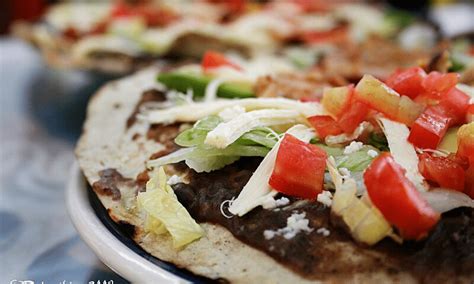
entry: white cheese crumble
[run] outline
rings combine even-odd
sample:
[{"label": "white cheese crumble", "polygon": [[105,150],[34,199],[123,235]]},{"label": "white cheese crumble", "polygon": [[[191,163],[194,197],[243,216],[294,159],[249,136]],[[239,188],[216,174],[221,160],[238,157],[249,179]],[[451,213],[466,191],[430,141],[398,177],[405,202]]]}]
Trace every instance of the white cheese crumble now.
[{"label": "white cheese crumble", "polygon": [[224,120],[224,122],[227,122],[240,115],[246,112],[245,108],[239,105],[237,105],[230,107],[226,108],[220,112],[219,112],[218,116]]},{"label": "white cheese crumble", "polygon": [[347,155],[358,151],[361,150],[364,144],[361,142],[356,141],[352,141],[349,145],[345,147],[343,153]]},{"label": "white cheese crumble", "polygon": [[318,229],[317,228],[316,233],[317,233],[322,235],[326,237],[330,235],[330,231],[327,229],[323,227],[322,227]]},{"label": "white cheese crumble", "polygon": [[309,220],[305,218],[307,214],[304,212],[299,214],[295,212],[287,219],[287,226],[283,228],[276,230],[265,230],[263,234],[264,234],[265,239],[269,240],[277,236],[282,236],[286,239],[291,239],[297,235],[298,233],[303,231],[308,233],[313,231],[313,229],[309,227]]},{"label": "white cheese crumble", "polygon": [[175,184],[183,182],[182,178],[181,177],[177,175],[174,175],[170,177],[167,182],[168,185],[175,185]]},{"label": "white cheese crumble", "polygon": [[317,201],[323,204],[328,207],[330,207],[332,204],[332,193],[329,191],[325,191],[323,190],[317,197]]},{"label": "white cheese crumble", "polygon": [[378,152],[372,149],[371,149],[367,151],[367,153],[370,157],[374,158],[378,156]]},{"label": "white cheese crumble", "polygon": [[265,209],[272,209],[278,207],[284,206],[288,204],[289,204],[289,199],[285,197],[282,197],[278,199],[275,199],[271,196],[267,196],[262,202],[262,207]]}]

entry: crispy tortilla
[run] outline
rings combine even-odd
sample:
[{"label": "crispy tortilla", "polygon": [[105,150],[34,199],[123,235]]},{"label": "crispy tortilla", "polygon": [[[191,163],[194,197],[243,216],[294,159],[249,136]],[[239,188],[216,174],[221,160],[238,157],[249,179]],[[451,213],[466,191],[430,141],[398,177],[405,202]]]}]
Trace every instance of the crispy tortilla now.
[{"label": "crispy tortilla", "polygon": [[200,223],[206,233],[204,237],[180,250],[174,249],[169,235],[155,235],[144,231],[144,216],[141,216],[136,207],[136,195],[141,185],[135,181],[145,170],[145,162],[155,153],[166,150],[166,143],[161,144],[147,138],[149,126],[138,120],[128,129],[127,122],[136,109],[136,105],[140,101],[142,92],[154,87],[157,69],[149,69],[129,77],[107,84],[91,99],[83,132],[76,149],[77,159],[89,183],[93,185],[104,181],[104,170],[115,169],[119,176],[109,173],[105,178],[114,179],[117,193],[95,191],[114,221],[127,222],[135,227],[134,240],[149,253],[158,258],[172,263],[193,273],[213,279],[223,279],[237,283],[312,283],[317,282],[342,283],[416,283],[430,280],[437,283],[444,283],[451,280],[462,283],[469,283],[474,277],[474,272],[467,275],[446,274],[446,278],[432,279],[427,275],[420,279],[413,274],[403,269],[393,271],[384,265],[388,261],[383,252],[375,250],[365,250],[366,253],[360,253],[363,248],[351,241],[342,242],[336,239],[329,239],[320,245],[327,249],[339,252],[333,256],[323,258],[326,265],[343,260],[355,267],[364,267],[364,264],[371,263],[370,269],[354,269],[350,271],[335,271],[321,275],[303,276],[276,260],[268,254],[245,243],[238,239],[225,227],[208,223]]}]

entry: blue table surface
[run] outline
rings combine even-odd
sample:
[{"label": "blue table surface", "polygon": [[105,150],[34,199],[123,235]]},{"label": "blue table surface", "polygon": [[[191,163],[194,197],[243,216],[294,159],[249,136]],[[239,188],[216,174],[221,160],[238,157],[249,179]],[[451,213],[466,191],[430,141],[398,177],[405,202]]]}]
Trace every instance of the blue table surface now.
[{"label": "blue table surface", "polygon": [[[69,74],[64,71],[52,70],[46,67],[40,56],[33,48],[15,39],[5,37],[0,39],[0,243],[0,283],[22,283],[14,280],[31,280],[35,283],[85,283],[104,283],[126,283],[126,281],[103,265],[100,261],[80,238],[69,220],[65,204],[65,187],[68,177],[68,171],[74,160],[73,148],[79,134],[89,90],[83,88],[91,85],[87,74]],[[83,97],[76,92],[86,93]]]}]

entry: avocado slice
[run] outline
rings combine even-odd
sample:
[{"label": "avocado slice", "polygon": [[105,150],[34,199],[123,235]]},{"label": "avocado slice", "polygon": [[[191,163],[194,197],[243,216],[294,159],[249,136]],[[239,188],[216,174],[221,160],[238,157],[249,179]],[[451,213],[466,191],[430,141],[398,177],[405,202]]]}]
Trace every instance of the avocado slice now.
[{"label": "avocado slice", "polygon": [[[172,89],[185,93],[190,87],[193,91],[194,96],[199,97],[203,97],[205,93],[206,87],[213,79],[210,77],[200,75],[181,72],[167,72],[158,74],[157,80],[166,86],[167,88]],[[252,90],[251,84],[226,82],[220,85],[217,92],[217,97],[230,98],[241,98],[254,97],[255,95]]]}]

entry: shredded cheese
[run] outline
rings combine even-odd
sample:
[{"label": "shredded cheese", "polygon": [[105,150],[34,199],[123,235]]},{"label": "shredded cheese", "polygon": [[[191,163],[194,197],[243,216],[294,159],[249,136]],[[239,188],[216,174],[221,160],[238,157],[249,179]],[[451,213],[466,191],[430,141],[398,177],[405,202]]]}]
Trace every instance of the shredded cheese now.
[{"label": "shredded cheese", "polygon": [[282,98],[246,98],[248,99],[228,100],[222,99],[211,102],[198,102],[190,104],[182,105],[170,108],[150,111],[149,112],[141,113],[139,117],[151,123],[172,123],[177,121],[182,122],[193,122],[210,115],[216,115],[225,109],[230,107],[239,106],[243,108],[247,111],[262,109],[283,109],[295,111],[306,117],[325,114],[325,113],[322,107],[319,103],[311,102],[302,102],[290,99]]},{"label": "shredded cheese", "polygon": [[419,191],[426,191],[423,177],[419,171],[418,166],[419,160],[414,147],[411,143],[408,142],[409,130],[407,126],[401,123],[384,118],[380,118],[383,130],[387,139],[390,151],[394,159],[401,167],[405,169],[405,175],[416,187]]},{"label": "shredded cheese", "polygon": [[208,133],[204,142],[206,144],[222,149],[233,143],[240,137],[247,132],[257,127],[263,127],[287,124],[293,124],[300,121],[301,122],[304,118],[297,111],[291,110],[262,109],[241,114],[229,121],[220,123],[217,127]]}]

